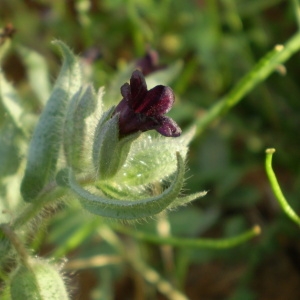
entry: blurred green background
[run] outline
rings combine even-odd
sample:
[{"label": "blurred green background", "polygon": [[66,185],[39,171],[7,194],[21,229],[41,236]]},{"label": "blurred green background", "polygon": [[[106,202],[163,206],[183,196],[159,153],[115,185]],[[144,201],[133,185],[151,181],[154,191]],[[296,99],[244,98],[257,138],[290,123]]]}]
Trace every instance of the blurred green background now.
[{"label": "blurred green background", "polygon": [[[290,204],[296,211],[300,211],[300,166],[299,162],[300,96],[299,80],[300,54],[296,53],[286,64],[284,68],[273,74],[202,135],[192,142],[188,163],[188,171],[185,189],[190,192],[205,190],[210,191],[205,197],[168,215],[173,235],[185,237],[226,237],[241,233],[254,225],[262,226],[262,234],[254,240],[232,249],[214,251],[210,250],[168,249],[124,237],[124,243],[134,243],[142,254],[144,260],[172,283],[182,289],[190,299],[300,299],[300,248],[299,229],[281,211],[271,191],[264,169],[264,150],[273,146],[277,151],[274,157],[274,167],[282,188]],[[176,94],[176,104],[170,114],[184,130],[232,88],[238,81],[262,56],[276,45],[283,43],[298,30],[297,1],[277,0],[197,0],[178,1],[162,0],[98,0],[34,1],[0,0],[0,28],[11,22],[16,30],[12,43],[35,50],[46,58],[53,82],[59,69],[60,59],[50,43],[54,39],[61,39],[83,58],[89,75],[96,88],[109,85],[130,63],[139,64],[151,48],[159,55],[159,61],[151,65],[150,71],[173,66],[182,62],[182,66],[170,84]],[[69,260],[84,259],[104,254],[113,254],[115,250],[107,243],[95,237],[96,228],[102,221],[92,219],[76,207],[66,206],[44,223],[50,228],[40,230],[30,246],[44,256],[60,258],[67,256]],[[127,265],[88,265],[68,273],[73,299],[166,299],[151,288]],[[6,76],[29,102],[36,103],[29,108],[39,112],[38,102],[32,100],[35,96],[29,85],[25,66],[13,46],[3,61],[3,69]],[[131,227],[146,232],[155,232],[159,220],[149,220]]]}]

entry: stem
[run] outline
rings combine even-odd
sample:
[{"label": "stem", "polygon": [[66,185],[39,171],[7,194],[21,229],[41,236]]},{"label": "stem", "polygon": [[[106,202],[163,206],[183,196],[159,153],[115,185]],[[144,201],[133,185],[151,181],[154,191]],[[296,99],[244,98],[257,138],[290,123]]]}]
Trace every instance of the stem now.
[{"label": "stem", "polygon": [[23,265],[24,265],[27,267],[29,267],[29,261],[28,263],[29,257],[29,256],[23,244],[20,240],[19,238],[9,225],[6,224],[2,224],[1,223],[0,228],[5,235],[9,240],[14,247]]},{"label": "stem", "polygon": [[291,207],[288,203],[283,194],[280,187],[275,174],[272,168],[272,160],[273,154],[276,150],[271,148],[266,150],[266,159],[265,164],[266,172],[274,194],[279,204],[286,215],[294,222],[298,225],[300,226],[300,219],[299,217]]},{"label": "stem", "polygon": [[188,300],[188,298],[179,291],[161,276],[158,272],[146,265],[136,252],[135,249],[131,249],[128,252],[128,248],[125,248],[124,245],[114,231],[112,231],[107,225],[103,225],[97,229],[99,235],[105,240],[112,246],[113,246],[118,253],[148,282],[153,285],[164,295],[171,300]]},{"label": "stem", "polygon": [[277,45],[273,50],[268,53],[255,65],[251,71],[246,74],[228,94],[208,110],[206,114],[202,117],[196,121],[197,129],[196,135],[200,135],[204,132],[206,128],[222,115],[232,108],[235,105],[249,92],[258,84],[267,78],[279,65],[283,63],[287,60],[296,52],[300,49],[300,33],[296,33],[285,45]]},{"label": "stem", "polygon": [[[37,198],[32,203],[28,204],[22,212],[15,219],[12,224],[12,229],[17,229],[25,224],[33,218],[47,205],[52,204],[60,199],[68,193],[69,191],[67,188],[60,186],[54,181],[47,185]],[[78,182],[79,182],[83,185],[90,183],[93,179],[93,175],[88,175],[90,176],[85,176],[81,178],[78,178]]]},{"label": "stem", "polygon": [[172,300],[187,300],[189,299],[173,286],[159,274],[156,270],[151,268],[146,264],[139,258],[131,256],[129,259],[132,266],[135,270],[141,274],[146,281],[153,285],[164,295],[169,299]]},{"label": "stem", "polygon": [[13,222],[12,227],[13,229],[17,229],[25,224],[30,220],[36,216],[47,204],[53,203],[59,199],[65,194],[66,190],[65,188],[59,187],[55,184],[54,183],[48,186],[49,190],[46,191],[36,198],[34,202],[25,207],[25,208],[16,218]]},{"label": "stem", "polygon": [[138,231],[133,232],[123,226],[123,227],[114,225],[114,229],[122,233],[124,233],[135,238],[139,240],[150,242],[156,244],[166,244],[178,247],[202,248],[217,249],[225,249],[233,247],[243,243],[260,234],[261,230],[259,226],[255,226],[250,230],[244,233],[234,237],[214,240],[216,239],[190,239],[171,237],[162,237],[154,235],[146,234],[142,232],[136,232]]},{"label": "stem", "polygon": [[298,28],[299,31],[300,29],[300,9],[299,0],[292,0],[295,12],[296,19]]}]

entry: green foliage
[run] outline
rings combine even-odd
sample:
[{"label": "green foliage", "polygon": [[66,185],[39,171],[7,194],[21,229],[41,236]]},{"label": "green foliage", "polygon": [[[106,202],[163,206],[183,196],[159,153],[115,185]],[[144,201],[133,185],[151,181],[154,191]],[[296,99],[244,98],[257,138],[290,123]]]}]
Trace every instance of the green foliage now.
[{"label": "green foliage", "polygon": [[138,219],[153,216],[161,212],[169,206],[177,197],[182,187],[184,176],[184,162],[180,154],[177,154],[177,171],[174,179],[170,186],[164,192],[157,196],[140,200],[127,201],[102,197],[98,195],[93,194],[88,191],[81,188],[75,180],[73,172],[71,172],[69,176],[69,182],[71,190],[79,197],[80,201],[84,208],[94,214],[111,218],[127,220],[128,219]]},{"label": "green foliage", "polygon": [[25,175],[22,182],[21,189],[22,195],[25,201],[29,202],[33,202],[37,196],[49,181],[54,178],[61,142],[63,138],[62,132],[67,104],[71,99],[81,83],[81,74],[80,67],[78,62],[71,53],[67,46],[57,40],[55,43],[59,46],[64,56],[64,63],[51,95],[45,107],[36,127],[30,144]]},{"label": "green foliage", "polygon": [[[79,294],[95,299],[133,298],[139,293],[146,298],[157,299],[163,294],[167,299],[249,299],[282,297],[288,299],[299,299],[297,270],[299,251],[299,229],[282,212],[296,216],[299,211],[299,113],[298,54],[292,57],[299,49],[299,1],[270,0],[236,1],[136,1],[2,1],[0,13],[0,27],[4,27],[9,19],[17,30],[11,37],[0,31],[0,224],[9,224],[21,244],[29,248],[30,255],[47,256],[60,260],[66,256],[69,260],[63,268],[78,272],[76,279],[91,277],[92,285],[84,288],[76,282]],[[151,132],[135,137],[128,143],[118,139],[116,127],[114,140],[102,130],[113,124],[109,109],[121,100],[120,88],[129,77],[149,48],[157,50],[160,60],[153,65],[152,72],[146,77],[148,89],[158,84],[170,85],[176,94],[176,103],[169,115],[182,127],[184,135],[176,139],[164,139]],[[184,189],[168,204],[143,208],[146,222],[120,224],[95,215],[105,213],[105,207],[94,209],[93,202],[87,202],[87,211],[80,204],[87,199],[111,201],[121,207],[135,202],[141,204],[146,199],[160,197],[178,176],[176,152],[183,158],[186,171]],[[0,298],[9,299],[9,279],[25,267],[20,265],[20,255],[9,237],[0,230],[0,280],[4,282]],[[277,148],[273,167],[286,197],[279,206],[276,202],[263,167],[265,148]],[[50,44],[54,37],[64,41],[73,51],[60,44],[65,55],[63,67],[53,89],[52,82],[58,72],[59,59]],[[78,201],[76,195],[68,189],[70,168],[77,190],[84,194],[84,200]],[[33,260],[47,265],[49,275],[54,270],[62,284],[61,277],[47,260],[39,258]],[[242,245],[221,250],[223,240],[232,242],[236,239]],[[243,241],[257,234],[257,224],[262,227],[262,235],[249,243]],[[29,203],[24,203],[19,189],[23,178],[23,194]],[[119,212],[123,219],[128,215],[128,207]],[[79,62],[82,81],[75,76],[79,68]],[[114,208],[108,217],[119,214]],[[205,195],[201,202],[190,202]],[[150,213],[165,211],[150,218]],[[96,48],[97,59],[91,55]],[[72,52],[81,56],[75,58]]]},{"label": "green foliage", "polygon": [[94,112],[97,104],[97,100],[96,95],[94,90],[91,86],[87,86],[82,88],[74,94],[73,98],[72,98],[67,111],[65,119],[63,137],[64,135],[63,142],[67,164],[69,166],[75,169],[81,170],[83,169],[88,160],[87,141],[88,139],[86,119]]}]

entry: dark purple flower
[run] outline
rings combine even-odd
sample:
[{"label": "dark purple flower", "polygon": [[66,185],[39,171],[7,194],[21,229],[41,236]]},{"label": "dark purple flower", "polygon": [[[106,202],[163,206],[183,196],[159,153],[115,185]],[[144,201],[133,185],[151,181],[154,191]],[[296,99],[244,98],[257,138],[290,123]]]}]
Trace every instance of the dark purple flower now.
[{"label": "dark purple flower", "polygon": [[145,76],[153,72],[160,70],[164,68],[164,66],[160,65],[159,64],[159,57],[157,52],[156,51],[149,48],[144,56],[136,61],[136,67],[142,71],[142,72]]},{"label": "dark purple flower", "polygon": [[154,129],[164,136],[171,137],[176,137],[181,134],[181,130],[174,120],[164,115],[170,110],[175,100],[174,93],[170,87],[159,85],[153,88],[148,91],[146,83],[143,74],[138,70],[133,72],[130,80],[130,84],[126,83],[121,87],[121,93],[123,98],[116,108],[114,114],[119,114],[119,122],[120,136],[122,137],[135,132]]}]

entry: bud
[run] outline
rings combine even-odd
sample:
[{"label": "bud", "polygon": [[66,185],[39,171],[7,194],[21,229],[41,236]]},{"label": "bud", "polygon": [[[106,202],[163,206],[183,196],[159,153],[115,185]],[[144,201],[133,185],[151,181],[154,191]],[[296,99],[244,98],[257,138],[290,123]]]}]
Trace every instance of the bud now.
[{"label": "bud", "polygon": [[66,115],[64,127],[64,135],[63,142],[64,150],[67,162],[67,165],[71,167],[76,170],[81,170],[85,163],[86,159],[84,159],[86,151],[87,129],[86,118],[91,115],[94,111],[96,107],[96,95],[94,90],[92,86],[88,85],[89,86],[81,87],[80,89],[73,97],[70,102]]},{"label": "bud", "polygon": [[105,113],[104,113],[97,126],[95,132],[94,136],[93,153],[93,163],[98,176],[100,180],[108,179],[115,175],[124,163],[130,150],[131,144],[139,135],[139,133],[132,134],[126,137],[122,138],[119,137],[119,119],[118,114],[112,117],[112,113],[115,108],[112,108]]}]

